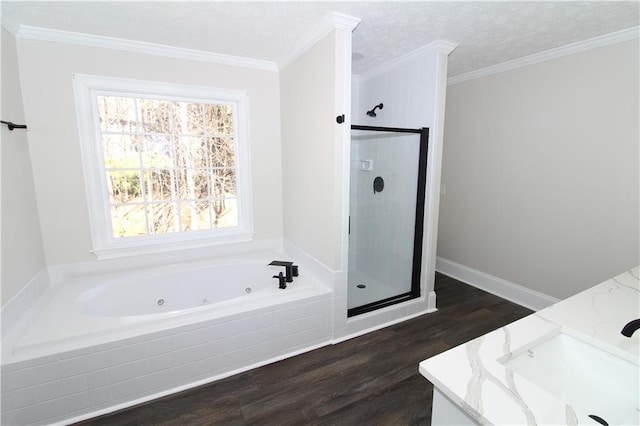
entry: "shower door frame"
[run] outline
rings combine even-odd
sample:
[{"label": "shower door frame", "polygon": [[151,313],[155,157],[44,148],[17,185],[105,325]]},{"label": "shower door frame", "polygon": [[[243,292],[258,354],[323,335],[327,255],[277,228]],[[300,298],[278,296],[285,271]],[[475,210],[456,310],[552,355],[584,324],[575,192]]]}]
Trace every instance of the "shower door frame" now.
[{"label": "shower door frame", "polygon": [[419,157],[418,164],[418,177],[416,201],[416,207],[413,256],[412,263],[412,274],[411,291],[356,307],[347,310],[347,317],[351,317],[410,300],[420,297],[422,258],[422,246],[424,231],[424,219],[425,203],[428,149],[429,128],[426,127],[418,129],[387,127],[356,125],[351,125],[351,130],[357,130],[402,133],[411,133],[420,135]]}]

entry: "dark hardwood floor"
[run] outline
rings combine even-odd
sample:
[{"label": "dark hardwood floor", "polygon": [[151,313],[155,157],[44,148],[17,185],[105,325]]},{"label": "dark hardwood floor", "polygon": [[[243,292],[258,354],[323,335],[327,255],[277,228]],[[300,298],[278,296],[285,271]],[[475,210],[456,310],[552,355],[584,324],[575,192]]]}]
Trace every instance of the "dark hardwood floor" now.
[{"label": "dark hardwood floor", "polygon": [[328,346],[206,385],[111,414],[80,423],[84,425],[379,425],[430,425],[433,385],[417,372],[420,361],[530,314],[530,310],[436,273],[438,311],[337,344]]}]

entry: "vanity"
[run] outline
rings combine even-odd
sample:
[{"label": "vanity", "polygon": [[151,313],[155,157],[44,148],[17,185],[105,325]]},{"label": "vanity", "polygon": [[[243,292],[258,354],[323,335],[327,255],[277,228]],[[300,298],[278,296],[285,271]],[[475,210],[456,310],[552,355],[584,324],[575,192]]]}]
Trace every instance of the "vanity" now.
[{"label": "vanity", "polygon": [[640,318],[640,267],[636,267],[589,289],[501,328],[421,362],[419,366],[420,373],[434,384],[432,425],[492,424],[499,425],[531,425],[552,424],[557,425],[640,424],[640,329],[628,338],[620,332],[630,321]]}]

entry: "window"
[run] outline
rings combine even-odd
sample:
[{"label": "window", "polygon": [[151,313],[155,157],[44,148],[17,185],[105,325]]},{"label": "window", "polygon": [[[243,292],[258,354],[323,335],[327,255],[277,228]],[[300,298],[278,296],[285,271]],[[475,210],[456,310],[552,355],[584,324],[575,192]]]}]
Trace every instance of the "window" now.
[{"label": "window", "polygon": [[155,252],[172,248],[194,247],[216,243],[249,240],[251,233],[251,219],[247,145],[245,127],[246,96],[243,92],[161,83],[76,75],[74,81],[94,251],[100,257],[110,257],[135,253]]}]

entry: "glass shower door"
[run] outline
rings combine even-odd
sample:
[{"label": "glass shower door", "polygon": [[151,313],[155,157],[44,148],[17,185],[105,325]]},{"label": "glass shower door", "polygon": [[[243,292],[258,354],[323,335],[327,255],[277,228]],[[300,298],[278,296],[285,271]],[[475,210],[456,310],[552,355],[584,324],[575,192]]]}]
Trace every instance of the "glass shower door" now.
[{"label": "glass shower door", "polygon": [[348,316],[356,315],[415,298],[420,296],[420,274],[423,227],[428,129],[407,129],[360,126],[353,125],[351,138],[350,197],[348,283]]}]

